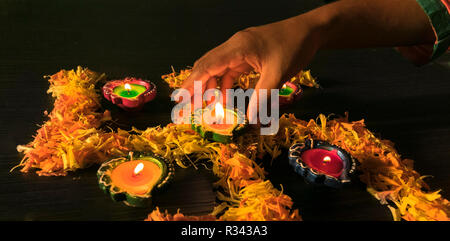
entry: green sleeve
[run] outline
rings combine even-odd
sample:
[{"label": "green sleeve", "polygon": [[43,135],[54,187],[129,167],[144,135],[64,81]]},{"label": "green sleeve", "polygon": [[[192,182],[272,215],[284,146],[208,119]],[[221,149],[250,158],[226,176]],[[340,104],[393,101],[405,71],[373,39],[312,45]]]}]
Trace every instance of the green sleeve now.
[{"label": "green sleeve", "polygon": [[439,0],[416,0],[423,9],[428,16],[429,19],[435,33],[436,37],[436,41],[433,47],[433,51],[431,56],[431,60],[435,59],[441,55],[446,52],[450,45],[450,15],[448,10],[444,4]]}]

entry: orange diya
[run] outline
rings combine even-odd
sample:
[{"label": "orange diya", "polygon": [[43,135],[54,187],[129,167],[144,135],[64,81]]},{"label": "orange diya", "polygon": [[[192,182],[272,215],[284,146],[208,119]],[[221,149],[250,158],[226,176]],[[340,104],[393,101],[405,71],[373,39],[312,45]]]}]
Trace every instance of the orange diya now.
[{"label": "orange diya", "polygon": [[224,109],[221,103],[216,103],[214,108],[210,108],[206,109],[203,113],[203,120],[202,124],[203,124],[205,128],[212,130],[218,133],[225,134],[229,134],[236,125],[238,120],[235,110]]},{"label": "orange diya", "polygon": [[130,206],[146,206],[150,204],[152,194],[156,191],[160,190],[168,184],[173,177],[174,171],[173,165],[161,157],[154,154],[139,153],[135,154],[131,153],[128,157],[115,158],[102,164],[97,173],[100,188],[106,193],[110,194],[111,198],[115,201],[121,201]]},{"label": "orange diya", "polygon": [[191,118],[192,129],[198,133],[204,138],[209,140],[223,143],[227,143],[231,142],[235,138],[243,133],[245,129],[248,125],[248,121],[243,113],[237,110],[224,108],[221,103],[217,102],[214,106],[211,105],[203,109],[199,109],[194,112]]}]

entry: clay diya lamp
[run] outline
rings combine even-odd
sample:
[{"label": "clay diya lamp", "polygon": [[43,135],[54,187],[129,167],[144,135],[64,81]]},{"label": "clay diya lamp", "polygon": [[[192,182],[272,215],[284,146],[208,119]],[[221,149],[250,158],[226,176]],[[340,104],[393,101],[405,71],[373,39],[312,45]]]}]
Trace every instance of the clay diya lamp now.
[{"label": "clay diya lamp", "polygon": [[145,80],[133,78],[126,78],[122,80],[115,80],[107,82],[102,88],[104,97],[110,101],[114,104],[127,111],[137,111],[141,110],[146,103],[154,99],[156,95],[156,86],[152,82]]},{"label": "clay diya lamp", "polygon": [[174,167],[172,163],[157,155],[150,153],[134,153],[130,152],[129,156],[112,159],[102,164],[97,173],[98,180],[100,188],[107,194],[109,194],[114,201],[123,202],[127,205],[135,207],[145,207],[151,205],[151,198],[153,194],[164,189],[173,178],[174,174]]},{"label": "clay diya lamp", "polygon": [[341,187],[345,184],[351,182],[351,174],[355,171],[356,161],[351,155],[341,148],[323,141],[308,139],[306,139],[304,143],[298,143],[291,146],[289,150],[289,163],[294,168],[295,172],[302,176],[308,183],[322,184],[328,186],[337,188]]},{"label": "clay diya lamp", "polygon": [[303,92],[301,87],[300,86],[290,82],[286,82],[279,91],[279,102],[280,106],[286,106],[298,100],[301,96],[302,92]]},{"label": "clay diya lamp", "polygon": [[237,110],[224,108],[221,103],[217,102],[213,107],[208,107],[194,111],[191,117],[191,123],[192,129],[196,131],[200,135],[204,138],[213,141],[224,143],[230,143],[236,138],[244,133],[246,128],[248,125],[248,121],[245,115],[241,112]]}]

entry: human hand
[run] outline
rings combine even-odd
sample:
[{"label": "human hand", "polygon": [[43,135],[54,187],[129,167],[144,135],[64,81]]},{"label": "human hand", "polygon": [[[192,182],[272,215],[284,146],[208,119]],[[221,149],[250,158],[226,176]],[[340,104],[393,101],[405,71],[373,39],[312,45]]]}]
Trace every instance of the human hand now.
[{"label": "human hand", "polygon": [[191,75],[184,83],[182,87],[189,90],[192,96],[193,92],[194,79],[202,82],[203,90],[217,87],[217,78],[221,78],[222,83],[220,87],[225,95],[225,90],[232,87],[233,83],[240,74],[253,70],[260,73],[260,77],[250,101],[247,113],[252,124],[256,118],[258,102],[266,100],[258,100],[259,90],[278,88],[281,80],[286,79],[297,73],[309,63],[319,48],[340,48],[402,46],[408,46],[422,44],[432,44],[437,40],[427,15],[415,0],[374,0],[370,1],[346,0],[325,5],[301,15],[278,22],[258,27],[252,27],[237,33],[225,42],[207,53],[195,62]]},{"label": "human hand", "polygon": [[258,102],[262,103],[267,100],[258,100],[258,96],[259,90],[264,89],[268,90],[278,88],[282,79],[286,79],[297,73],[307,65],[315,54],[319,46],[314,23],[301,15],[297,17],[266,25],[257,27],[252,27],[236,33],[232,37],[222,44],[208,52],[195,62],[190,76],[183,84],[182,88],[188,89],[192,96],[194,92],[194,81],[202,81],[202,93],[207,89],[216,88],[218,84],[217,78],[221,78],[221,88],[224,97],[226,89],[231,88],[238,77],[243,73],[253,70],[260,73],[260,78],[255,86],[255,90],[250,100],[247,113],[250,121],[256,120]]}]

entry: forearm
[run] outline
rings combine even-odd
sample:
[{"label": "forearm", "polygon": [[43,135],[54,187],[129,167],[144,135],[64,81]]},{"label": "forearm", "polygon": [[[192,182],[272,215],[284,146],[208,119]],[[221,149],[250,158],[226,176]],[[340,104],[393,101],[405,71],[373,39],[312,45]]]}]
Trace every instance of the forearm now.
[{"label": "forearm", "polygon": [[340,1],[326,5],[289,20],[292,23],[305,20],[309,21],[314,25],[312,29],[321,48],[346,48],[369,47],[394,46],[402,46],[424,44],[432,44],[435,40],[435,36],[427,16],[415,0],[342,0]]}]

